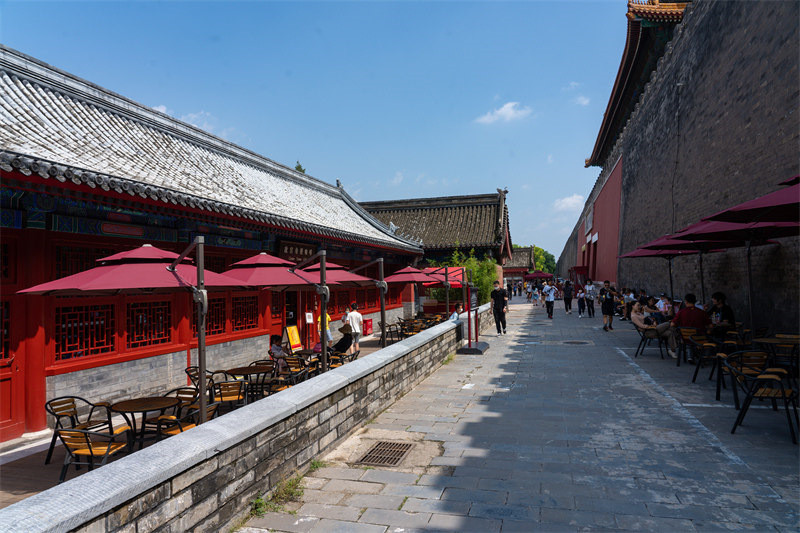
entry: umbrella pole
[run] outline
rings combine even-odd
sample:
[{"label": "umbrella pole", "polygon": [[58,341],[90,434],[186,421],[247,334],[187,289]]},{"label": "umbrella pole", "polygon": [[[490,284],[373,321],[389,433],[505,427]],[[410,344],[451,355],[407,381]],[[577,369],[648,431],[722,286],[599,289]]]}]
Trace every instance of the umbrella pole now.
[{"label": "umbrella pole", "polygon": [[382,257],[377,260],[378,264],[379,284],[378,283],[380,304],[381,331],[380,344],[381,348],[386,348],[386,324],[385,301],[386,284],[384,280],[384,265]]},{"label": "umbrella pole", "polygon": [[673,258],[669,256],[668,263],[669,267],[670,289],[670,295],[672,300],[674,301],[674,294],[673,281],[672,266],[672,262]]},{"label": "umbrella pole", "polygon": [[446,314],[449,313],[450,306],[449,305],[449,293],[450,287],[448,277],[448,268],[449,267],[445,266],[445,283],[444,285],[446,293]]},{"label": "umbrella pole", "polygon": [[750,322],[751,335],[751,339],[755,337],[755,329],[753,309],[752,294],[753,285],[752,281],[751,260],[751,240],[747,240],[746,243],[747,273],[748,286],[747,290],[749,318]]},{"label": "umbrella pole", "polygon": [[322,371],[327,373],[328,367],[328,355],[327,338],[326,334],[328,325],[327,324],[327,295],[328,293],[326,283],[326,250],[320,250],[320,271],[321,301],[320,328],[322,351]]},{"label": "umbrella pole", "polygon": [[698,255],[699,263],[700,277],[702,302],[705,306],[706,301],[705,288],[704,280],[703,263],[703,254],[701,251]]},{"label": "umbrella pole", "polygon": [[197,331],[198,335],[198,347],[197,345],[199,374],[198,379],[200,391],[199,398],[199,424],[206,422],[207,412],[206,369],[206,341],[205,337],[206,329],[207,300],[204,282],[204,236],[196,236],[197,252],[196,256],[197,270],[197,288],[199,295],[197,299],[198,323]]}]

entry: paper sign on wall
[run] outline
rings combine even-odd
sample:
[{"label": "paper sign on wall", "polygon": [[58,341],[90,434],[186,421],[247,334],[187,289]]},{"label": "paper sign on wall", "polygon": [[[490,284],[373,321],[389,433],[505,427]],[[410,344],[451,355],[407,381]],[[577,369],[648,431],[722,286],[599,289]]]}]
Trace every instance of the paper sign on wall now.
[{"label": "paper sign on wall", "polygon": [[311,312],[306,312],[305,315],[305,320],[307,324],[312,324],[314,319],[313,318],[313,313]]}]

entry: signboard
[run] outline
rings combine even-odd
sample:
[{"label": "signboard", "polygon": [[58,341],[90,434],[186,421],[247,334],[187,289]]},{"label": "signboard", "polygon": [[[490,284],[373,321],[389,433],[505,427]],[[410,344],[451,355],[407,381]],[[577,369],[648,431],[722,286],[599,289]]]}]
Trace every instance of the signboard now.
[{"label": "signboard", "polygon": [[301,343],[297,326],[287,326],[285,329],[285,335],[292,350],[299,350],[303,348]]},{"label": "signboard", "polygon": [[316,247],[312,245],[287,241],[282,241],[280,244],[278,256],[281,258],[297,263],[304,261],[316,253]]},{"label": "signboard", "polygon": [[470,302],[471,308],[475,309],[479,306],[478,303],[478,291],[476,287],[471,287],[469,288],[470,294]]}]

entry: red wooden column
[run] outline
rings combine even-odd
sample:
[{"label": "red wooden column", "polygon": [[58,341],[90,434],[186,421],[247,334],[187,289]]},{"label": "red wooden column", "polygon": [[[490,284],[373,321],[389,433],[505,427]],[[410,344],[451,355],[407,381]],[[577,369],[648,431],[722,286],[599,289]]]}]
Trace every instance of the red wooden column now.
[{"label": "red wooden column", "polygon": [[[43,430],[47,426],[46,413],[44,407],[46,400],[46,383],[45,370],[48,360],[48,355],[52,353],[52,336],[54,329],[54,298],[42,296],[25,296],[25,328],[24,349],[20,350],[24,363],[24,382],[25,426],[27,432]],[[48,267],[54,264],[53,249],[48,244],[47,232],[39,230],[26,230],[23,237],[19,242],[18,260],[20,285],[26,287],[47,281],[51,278]]]}]

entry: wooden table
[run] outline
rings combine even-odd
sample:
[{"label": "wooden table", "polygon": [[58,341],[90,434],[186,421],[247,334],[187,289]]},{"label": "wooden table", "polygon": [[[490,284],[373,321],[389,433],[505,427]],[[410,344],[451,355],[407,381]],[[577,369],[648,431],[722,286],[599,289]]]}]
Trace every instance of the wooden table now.
[{"label": "wooden table", "polygon": [[254,365],[250,366],[238,367],[230,369],[224,371],[231,375],[238,376],[242,376],[248,378],[250,376],[272,371],[274,367],[271,365]]},{"label": "wooden table", "polygon": [[[109,409],[121,413],[130,424],[132,428],[134,436],[137,436],[136,414],[141,412],[142,416],[141,428],[138,433],[139,445],[139,449],[142,449],[145,435],[145,421],[148,412],[162,412],[169,408],[177,406],[180,402],[179,398],[171,397],[143,397],[118,402],[111,405]],[[132,415],[129,420],[127,413]]]}]

